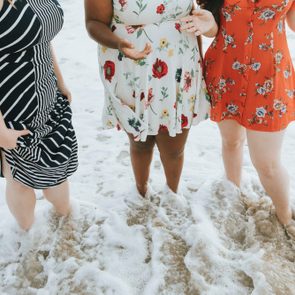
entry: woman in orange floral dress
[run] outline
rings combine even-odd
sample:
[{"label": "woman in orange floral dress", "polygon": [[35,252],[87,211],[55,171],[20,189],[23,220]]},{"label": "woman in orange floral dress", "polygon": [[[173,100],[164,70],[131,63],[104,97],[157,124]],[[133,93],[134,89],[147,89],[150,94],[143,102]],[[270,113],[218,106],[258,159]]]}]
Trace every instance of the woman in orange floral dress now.
[{"label": "woman in orange floral dress", "polygon": [[185,19],[189,23],[182,28],[200,34],[207,27],[216,26],[216,22],[219,28],[216,37],[205,55],[206,81],[212,104],[211,116],[212,120],[218,122],[223,142],[223,157],[226,173],[229,180],[240,187],[241,172],[244,140],[247,139],[251,158],[266,191],[273,201],[279,221],[286,227],[288,233],[295,238],[295,223],[289,199],[289,175],[280,160],[282,144],[285,130],[289,123],[295,119],[295,74],[286,39],[285,26],[286,20],[291,30],[295,31],[295,2],[291,0],[218,0],[214,1],[199,1],[204,9],[194,11],[192,16]]}]

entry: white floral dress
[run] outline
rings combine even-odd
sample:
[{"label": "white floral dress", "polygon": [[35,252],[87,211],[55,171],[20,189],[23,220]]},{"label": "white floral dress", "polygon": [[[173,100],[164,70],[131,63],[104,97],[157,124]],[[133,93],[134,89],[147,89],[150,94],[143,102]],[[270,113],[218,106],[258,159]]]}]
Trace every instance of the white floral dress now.
[{"label": "white floral dress", "polygon": [[138,50],[142,50],[148,41],[152,46],[152,53],[145,59],[138,61],[134,61],[125,57],[117,50],[99,46],[99,60],[102,80],[105,88],[105,103],[103,115],[103,123],[106,128],[116,127],[134,135],[135,140],[145,141],[148,135],[157,135],[159,131],[166,131],[172,137],[181,132],[183,128],[190,128],[191,124],[196,124],[208,117],[209,103],[201,67],[201,59],[196,38],[193,34],[180,31],[180,18],[189,14],[193,4],[193,0],[113,0],[113,7],[114,14],[111,26],[113,33],[132,42]]}]

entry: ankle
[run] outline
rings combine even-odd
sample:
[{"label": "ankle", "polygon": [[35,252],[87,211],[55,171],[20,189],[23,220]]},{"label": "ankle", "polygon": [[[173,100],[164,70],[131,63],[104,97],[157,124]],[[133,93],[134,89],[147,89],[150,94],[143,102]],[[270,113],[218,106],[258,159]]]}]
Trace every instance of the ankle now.
[{"label": "ankle", "polygon": [[276,215],[279,221],[282,225],[287,225],[291,222],[292,218],[292,212],[291,208],[277,209],[276,207]]},{"label": "ankle", "polygon": [[138,185],[138,183],[136,186],[139,194],[143,197],[145,197],[147,193],[148,189],[148,185],[146,184],[142,185]]},{"label": "ankle", "polygon": [[71,208],[70,204],[66,207],[59,208],[55,207],[55,209],[56,213],[62,217],[66,217],[67,216],[71,213]]},{"label": "ankle", "polygon": [[19,226],[23,231],[28,232],[31,228],[34,222],[34,218],[33,218],[30,220],[20,221],[18,222]]},{"label": "ankle", "polygon": [[167,189],[174,193],[174,194],[178,194],[178,184],[177,186],[168,184],[167,182],[166,185]]}]

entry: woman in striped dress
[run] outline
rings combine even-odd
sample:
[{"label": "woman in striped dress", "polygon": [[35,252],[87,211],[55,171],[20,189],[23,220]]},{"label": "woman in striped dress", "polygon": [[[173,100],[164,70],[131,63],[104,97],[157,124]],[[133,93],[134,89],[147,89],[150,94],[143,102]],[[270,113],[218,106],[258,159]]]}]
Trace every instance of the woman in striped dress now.
[{"label": "woman in striped dress", "polygon": [[1,167],[0,172],[7,180],[6,195],[8,206],[21,227],[26,230],[30,228],[34,219],[35,196],[34,189],[43,189],[44,196],[53,204],[57,212],[62,215],[67,215],[70,209],[68,184],[67,179],[77,168],[77,140],[71,123],[72,113],[69,104],[70,94],[65,86],[51,47],[50,42],[63,26],[63,12],[56,0],[0,0],[0,135]]}]

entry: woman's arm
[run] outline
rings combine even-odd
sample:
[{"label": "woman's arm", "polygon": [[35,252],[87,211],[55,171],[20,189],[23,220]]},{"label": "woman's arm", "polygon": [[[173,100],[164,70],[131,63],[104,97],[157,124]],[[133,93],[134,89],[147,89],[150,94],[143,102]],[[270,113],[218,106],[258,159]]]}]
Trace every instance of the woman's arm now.
[{"label": "woman's arm", "polygon": [[71,93],[67,87],[65,83],[59,66],[57,60],[57,59],[53,48],[51,44],[51,50],[53,62],[54,70],[57,80],[57,86],[60,91],[68,100],[70,102],[72,101],[72,97]]},{"label": "woman's arm", "polygon": [[119,49],[120,45],[121,39],[118,37],[111,31],[110,26],[112,20],[113,14],[113,7],[112,0],[85,0],[84,5],[85,3],[85,14],[86,28],[91,38],[102,45],[111,48],[115,49]]},{"label": "woman's arm", "polygon": [[12,149],[16,148],[17,144],[17,141],[18,137],[27,135],[30,133],[29,130],[25,130],[17,131],[12,129],[8,129],[5,124],[1,111],[0,112],[0,147],[7,149]]},{"label": "woman's arm", "polygon": [[120,50],[128,57],[135,60],[145,58],[151,51],[151,44],[146,44],[145,48],[141,51],[137,51],[134,47],[134,45],[127,40],[120,38],[114,34],[110,28],[111,23],[113,15],[113,4],[112,0],[84,0],[85,8],[85,14],[86,28],[91,38],[101,45],[111,48]]},{"label": "woman's arm", "polygon": [[293,4],[291,8],[288,12],[286,18],[288,25],[291,29],[291,30],[295,32],[295,3],[293,0]]},{"label": "woman's arm", "polygon": [[215,37],[218,31],[218,26],[213,15],[210,11],[203,9],[192,10],[192,15],[185,17],[180,20],[185,23],[181,26],[182,30],[189,32],[193,32],[198,36],[203,35],[207,37]]}]

